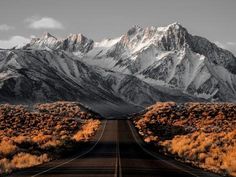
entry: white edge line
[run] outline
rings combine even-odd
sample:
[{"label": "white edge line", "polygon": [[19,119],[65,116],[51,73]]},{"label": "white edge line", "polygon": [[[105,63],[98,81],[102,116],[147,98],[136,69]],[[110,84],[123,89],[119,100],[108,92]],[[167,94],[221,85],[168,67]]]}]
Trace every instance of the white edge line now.
[{"label": "white edge line", "polygon": [[[116,143],[116,159],[115,172],[114,177],[117,177],[118,175],[118,124],[117,126],[117,130]],[[116,119],[116,121],[117,121],[117,120]]]},{"label": "white edge line", "polygon": [[47,172],[57,168],[64,165],[69,163],[76,159],[77,159],[85,155],[94,149],[96,146],[100,141],[104,133],[105,128],[107,123],[107,119],[106,121],[101,134],[98,140],[90,149],[83,153],[73,158],[68,161],[62,163],[48,169],[36,174],[30,177],[35,177]]},{"label": "white edge line", "polygon": [[159,160],[161,160],[165,162],[165,163],[178,169],[192,175],[196,177],[200,177],[190,172],[175,165],[174,164],[167,161],[163,159],[162,159],[151,152],[142,146],[138,141],[136,137],[130,124],[130,122],[128,122],[128,124],[131,130],[133,136],[136,142],[142,149],[143,150],[150,155]]},{"label": "white edge line", "polygon": [[122,177],[122,170],[121,161],[120,154],[120,150],[119,141],[118,143],[118,151],[119,165],[119,177]]},{"label": "white edge line", "polygon": [[119,123],[117,119],[117,148],[118,156],[119,168],[119,172],[118,170],[119,174],[119,177],[122,177],[122,171],[121,164],[120,151],[119,138],[119,131],[118,126],[119,128],[118,124],[119,126],[118,122]]}]

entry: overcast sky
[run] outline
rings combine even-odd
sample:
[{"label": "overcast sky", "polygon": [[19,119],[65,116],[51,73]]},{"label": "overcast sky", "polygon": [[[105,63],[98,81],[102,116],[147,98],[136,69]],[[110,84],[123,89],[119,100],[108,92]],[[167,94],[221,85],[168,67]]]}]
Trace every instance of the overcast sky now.
[{"label": "overcast sky", "polygon": [[88,37],[98,41],[108,37],[110,38],[119,36],[125,33],[132,25],[139,25],[144,27],[149,26],[165,26],[174,22],[178,22],[188,29],[189,32],[195,35],[199,35],[207,38],[213,42],[216,42],[219,46],[232,50],[236,55],[236,11],[236,0],[0,0],[0,47],[5,47],[12,46],[26,42],[33,36],[41,36],[46,30],[57,37],[64,37],[71,33],[82,33]]}]

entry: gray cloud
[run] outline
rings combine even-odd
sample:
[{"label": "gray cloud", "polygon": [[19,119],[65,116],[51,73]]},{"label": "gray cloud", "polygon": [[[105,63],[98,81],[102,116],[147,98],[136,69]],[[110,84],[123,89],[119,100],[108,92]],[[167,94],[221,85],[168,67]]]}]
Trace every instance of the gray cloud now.
[{"label": "gray cloud", "polygon": [[55,19],[51,17],[39,17],[41,18],[37,17],[33,16],[33,17],[28,18],[24,21],[27,23],[29,23],[28,26],[29,28],[34,29],[64,29],[64,27],[62,23]]},{"label": "gray cloud", "polygon": [[215,44],[220,47],[222,48],[230,51],[236,56],[236,42],[231,42],[233,41],[227,42],[223,42],[215,41]]},{"label": "gray cloud", "polygon": [[[20,0],[7,0],[9,1],[0,0],[0,20],[1,24],[5,23],[14,25],[17,30],[17,34],[24,36],[28,36],[34,34],[37,36],[41,36],[43,31],[47,31],[59,37],[67,36],[70,33],[82,33],[86,36],[100,42],[104,38],[111,38],[119,36],[125,33],[131,27],[136,24],[138,24],[144,27],[149,26],[165,26],[175,21],[180,22],[191,34],[204,37],[211,41],[229,41],[236,42],[235,28],[236,28],[235,14],[236,0],[229,0],[225,1],[221,0],[177,0],[148,0],[147,1],[141,0],[77,0]],[[38,18],[34,18],[35,21],[43,18],[41,17],[51,17],[62,23],[65,30],[45,29],[45,24],[36,25],[38,30],[34,28],[29,28],[30,23],[34,21],[29,21],[22,24],[22,20],[23,20],[35,14],[39,14]],[[13,34],[13,29],[8,31],[0,32],[0,39],[5,39],[11,37]]]},{"label": "gray cloud", "polygon": [[236,42],[227,42],[227,45],[236,46]]},{"label": "gray cloud", "polygon": [[5,24],[1,24],[0,27],[0,31],[7,31],[15,29],[13,28],[15,27]]}]

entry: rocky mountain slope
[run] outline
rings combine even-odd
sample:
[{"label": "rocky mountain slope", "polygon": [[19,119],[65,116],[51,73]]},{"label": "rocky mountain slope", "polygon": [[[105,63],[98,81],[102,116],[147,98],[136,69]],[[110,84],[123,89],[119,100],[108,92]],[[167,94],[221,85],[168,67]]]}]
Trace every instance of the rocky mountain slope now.
[{"label": "rocky mountain slope", "polygon": [[[108,114],[131,112],[141,109],[141,106],[149,105],[157,100],[163,100],[161,101],[171,100],[176,97],[176,99],[181,99],[174,95],[172,96],[169,94],[163,95],[162,92],[139,79],[134,76],[118,73],[93,66],[88,65],[68,55],[64,51],[30,50],[16,49],[18,50],[4,50],[0,52],[1,54],[0,61],[1,75],[0,96],[1,102],[22,103],[26,103],[31,104],[37,102],[43,102],[59,100],[78,100],[84,104],[101,113]],[[187,96],[183,99],[187,100],[191,98]]]},{"label": "rocky mountain slope", "polygon": [[134,75],[151,84],[157,86],[162,85],[169,88],[169,87],[179,89],[183,92],[210,100],[234,101],[236,88],[235,82],[236,66],[236,57],[231,53],[218,47],[213,43],[204,38],[189,34],[187,30],[178,23],[174,23],[166,27],[151,27],[143,28],[136,26],[132,27],[128,32],[119,38],[110,40],[103,41],[94,45],[94,48],[87,53],[82,59],[90,64],[108,68],[112,70]]},{"label": "rocky mountain slope", "polygon": [[34,38],[30,43],[23,47],[18,49],[0,50],[0,102],[29,103],[42,102],[60,100],[77,100],[103,114],[118,113],[125,113],[139,110],[143,107],[151,104],[157,101],[185,101],[194,100],[227,101],[235,101],[236,83],[236,58],[229,52],[218,47],[214,44],[203,38],[189,34],[187,30],[178,23],[174,23],[165,27],[151,27],[143,28],[136,26],[132,27],[128,32],[118,38],[112,39],[106,39],[100,42],[96,42],[87,38],[81,34],[72,34],[65,38],[59,39],[46,32],[41,38]]}]

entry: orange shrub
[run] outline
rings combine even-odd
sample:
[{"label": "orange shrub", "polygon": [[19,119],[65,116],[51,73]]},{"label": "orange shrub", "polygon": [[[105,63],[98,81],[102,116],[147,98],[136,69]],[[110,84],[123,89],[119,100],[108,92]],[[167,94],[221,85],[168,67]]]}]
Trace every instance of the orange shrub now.
[{"label": "orange shrub", "polygon": [[1,141],[0,146],[0,154],[3,154],[1,155],[6,156],[10,154],[14,154],[16,152],[17,148],[17,146],[13,143],[14,142],[10,140],[6,141],[2,140],[4,141]]},{"label": "orange shrub", "polygon": [[[46,162],[49,160],[48,155],[52,156],[62,151],[53,151],[57,148],[66,149],[67,146],[76,145],[75,140],[80,141],[86,141],[94,134],[100,123],[99,121],[94,118],[99,118],[99,115],[89,110],[80,104],[75,102],[66,102],[60,101],[60,102],[41,104],[37,104],[34,111],[30,111],[26,106],[18,105],[12,105],[6,104],[0,105],[0,174],[19,168],[25,168]],[[46,148],[50,154],[44,154]],[[40,154],[37,156],[32,154]],[[78,138],[81,134],[81,138]]]},{"label": "orange shrub", "polygon": [[39,156],[28,154],[30,153],[24,153],[22,152],[14,156],[12,160],[11,159],[11,164],[13,167],[14,168],[25,168],[41,164],[45,162],[47,162],[51,159],[49,159],[47,154],[43,154]]},{"label": "orange shrub", "polygon": [[211,171],[223,174],[227,173],[229,175],[236,176],[236,104],[230,103],[179,103],[168,102],[164,103],[158,103],[147,108],[146,112],[135,117],[134,120],[135,126],[139,129],[139,133],[143,136],[144,141],[149,143],[152,142],[160,147],[166,153],[174,155],[179,159],[188,163],[192,163],[194,165]]},{"label": "orange shrub", "polygon": [[87,120],[80,130],[73,136],[73,140],[74,139],[77,141],[82,141],[80,140],[87,141],[89,137],[93,135],[94,133],[98,128],[100,124],[100,121],[96,120],[88,119],[90,120]]}]

